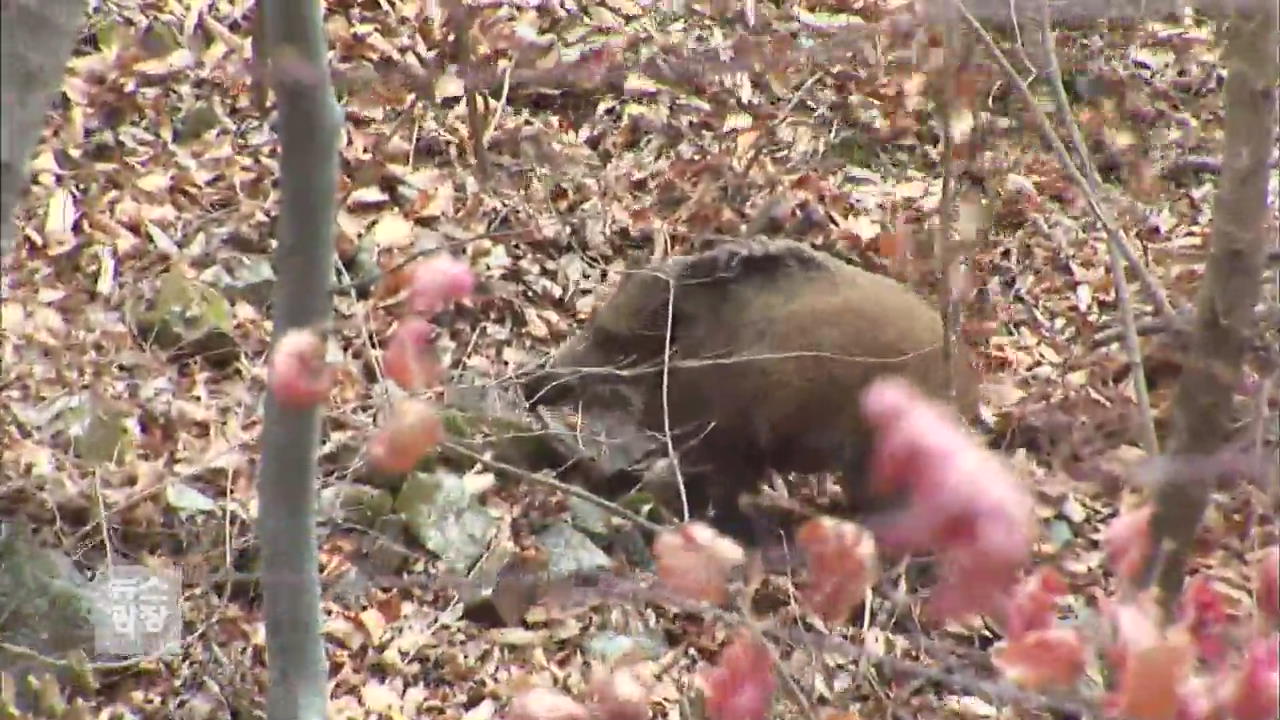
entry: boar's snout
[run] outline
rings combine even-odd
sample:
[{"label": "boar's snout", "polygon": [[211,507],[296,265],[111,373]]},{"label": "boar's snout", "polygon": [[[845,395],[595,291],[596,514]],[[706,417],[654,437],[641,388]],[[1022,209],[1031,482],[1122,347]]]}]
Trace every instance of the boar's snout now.
[{"label": "boar's snout", "polygon": [[521,384],[521,392],[524,399],[531,407],[564,404],[574,393],[569,375],[552,367],[539,370],[532,373]]},{"label": "boar's snout", "polygon": [[532,408],[542,405],[563,405],[572,404],[582,391],[581,378],[584,369],[599,366],[598,349],[582,334],[569,341],[542,366],[532,371],[522,385],[522,393],[525,400]]}]

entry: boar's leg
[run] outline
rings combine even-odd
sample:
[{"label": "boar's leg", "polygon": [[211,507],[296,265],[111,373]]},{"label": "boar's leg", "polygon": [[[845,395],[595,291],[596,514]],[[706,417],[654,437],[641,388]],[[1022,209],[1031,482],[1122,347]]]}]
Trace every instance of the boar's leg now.
[{"label": "boar's leg", "polygon": [[[743,511],[738,500],[738,496],[724,493],[713,499],[709,499],[710,512],[709,523],[718,531],[747,546],[759,545],[758,532],[763,528],[757,527],[756,517]],[[704,477],[696,479],[694,484],[704,486],[713,482],[713,478]]]},{"label": "boar's leg", "polygon": [[874,438],[869,431],[862,434],[862,439],[851,441],[846,448],[845,458],[840,469],[840,484],[845,497],[844,506],[852,518],[862,521],[898,508],[906,499],[901,492],[887,492],[871,487],[869,470]]},{"label": "boar's leg", "polygon": [[[767,533],[757,514],[744,511],[739,502],[740,495],[745,492],[755,493],[765,475],[766,467],[762,453],[743,443],[740,438],[727,438],[723,441],[713,432],[683,454],[681,462],[691,518],[705,520],[718,531],[746,545],[757,546]],[[678,514],[678,489],[673,487],[671,493]]]}]

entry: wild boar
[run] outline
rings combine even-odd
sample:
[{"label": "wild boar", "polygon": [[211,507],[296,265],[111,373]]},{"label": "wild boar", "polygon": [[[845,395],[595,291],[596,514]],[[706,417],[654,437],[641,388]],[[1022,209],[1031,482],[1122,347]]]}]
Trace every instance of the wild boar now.
[{"label": "wild boar", "polygon": [[[710,518],[716,527],[740,539],[751,540],[752,524],[737,502],[740,492],[754,491],[767,472],[838,472],[845,497],[857,506],[869,440],[859,408],[859,394],[875,377],[890,373],[905,376],[935,398],[950,399],[942,349],[943,329],[940,314],[923,298],[896,280],[869,272],[795,241],[762,239],[728,240],[708,251],[675,258],[625,273],[612,297],[597,310],[584,329],[521,385],[530,405],[582,403],[586,410],[630,401],[639,427],[654,433],[672,432],[692,516]],[[966,415],[976,409],[976,377],[966,350],[955,353],[956,401]],[[664,386],[664,356],[669,358]]]}]

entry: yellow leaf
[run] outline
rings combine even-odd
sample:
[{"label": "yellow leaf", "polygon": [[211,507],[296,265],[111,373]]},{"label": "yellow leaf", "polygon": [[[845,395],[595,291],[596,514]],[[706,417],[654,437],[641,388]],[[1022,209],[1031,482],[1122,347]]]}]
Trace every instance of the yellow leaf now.
[{"label": "yellow leaf", "polygon": [[642,74],[641,73],[629,73],[624,83],[624,93],[628,95],[647,95],[654,94],[658,91],[659,87],[653,80]]},{"label": "yellow leaf", "polygon": [[749,129],[753,123],[752,117],[748,112],[731,112],[725,119],[722,130],[726,132]]},{"label": "yellow leaf", "polygon": [[142,191],[152,193],[158,193],[168,189],[171,179],[169,172],[160,171],[147,174],[134,181],[134,186]]},{"label": "yellow leaf", "polygon": [[413,239],[414,225],[396,210],[385,214],[376,221],[369,233],[369,239],[375,248],[400,248],[411,244]]},{"label": "yellow leaf", "polygon": [[435,86],[435,94],[437,99],[443,99],[459,97],[463,96],[465,92],[465,86],[461,78],[455,75],[450,74],[448,75],[441,75],[437,80]]},{"label": "yellow leaf", "polygon": [[606,0],[605,4],[622,15],[629,17],[637,17],[644,13],[644,10],[636,3],[631,0]]},{"label": "yellow leaf", "polygon": [[368,186],[356,190],[350,193],[347,199],[348,206],[373,205],[378,205],[386,202],[390,199],[378,186]]},{"label": "yellow leaf", "polygon": [[369,608],[359,614],[359,619],[368,632],[372,641],[378,643],[386,628],[387,624],[386,620],[382,614],[377,610],[373,608]]},{"label": "yellow leaf", "polygon": [[58,188],[52,192],[46,205],[45,221],[43,231],[46,237],[70,234],[78,212],[74,196],[64,188]]},{"label": "yellow leaf", "polygon": [[587,10],[591,18],[592,24],[597,28],[613,30],[620,30],[625,26],[620,18],[605,8],[595,5],[588,5]]},{"label": "yellow leaf", "polygon": [[924,197],[928,191],[928,183],[920,180],[913,180],[900,183],[895,187],[895,194],[900,199],[919,199]]},{"label": "yellow leaf", "polygon": [[847,229],[855,235],[864,240],[869,240],[878,236],[881,231],[880,223],[867,216],[863,215],[858,217],[852,218],[845,223]]},{"label": "yellow leaf", "polygon": [[393,690],[386,685],[378,682],[368,682],[361,687],[361,698],[363,706],[374,713],[389,714],[397,712],[401,704],[400,696]]}]

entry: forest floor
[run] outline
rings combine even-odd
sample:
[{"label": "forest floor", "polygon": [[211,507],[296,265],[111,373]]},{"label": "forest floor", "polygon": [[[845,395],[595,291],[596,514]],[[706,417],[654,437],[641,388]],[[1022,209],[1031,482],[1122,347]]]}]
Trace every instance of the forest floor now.
[{"label": "forest floor", "polygon": [[[332,349],[345,367],[325,418],[321,489],[361,485],[359,448],[389,396],[375,361],[403,299],[392,271],[362,292],[351,281],[445,246],[470,262],[482,282],[478,294],[449,314],[443,346],[452,376],[442,401],[511,409],[513,378],[565,339],[589,316],[628,259],[685,253],[703,234],[739,235],[748,225],[792,237],[937,292],[930,250],[943,178],[936,103],[938,54],[910,22],[881,24],[902,2],[758,4],[754,27],[704,14],[698,1],[683,17],[664,16],[629,0],[605,0],[579,11],[494,7],[478,12],[469,49],[440,36],[441,2],[346,0],[324,3],[337,91],[345,113],[337,228],[340,260]],[[104,2],[92,13],[33,164],[34,183],[19,213],[20,248],[6,260],[0,309],[1,514],[29,522],[37,539],[89,574],[112,562],[181,570],[183,638],[178,654],[94,665],[95,686],[61,688],[81,708],[122,710],[92,717],[254,717],[263,711],[267,677],[254,522],[279,164],[274,112],[255,103],[248,2]],[[1098,533],[1129,499],[1142,452],[1133,380],[1115,332],[1119,321],[1104,233],[997,67],[971,73],[979,124],[965,178],[988,210],[962,278],[963,338],[983,363],[985,418],[1017,468],[1035,488],[1043,531],[1036,557],[1057,564],[1075,589],[1109,587]],[[653,717],[679,717],[680,703],[733,628],[720,620],[650,602],[590,601],[570,615],[531,615],[515,629],[470,616],[420,535],[326,514],[320,538],[332,716],[494,718],[517,689],[540,683],[580,692],[592,666],[622,647],[654,664]],[[1063,31],[1056,43],[1076,117],[1108,184],[1104,197],[1149,270],[1178,307],[1189,307],[1201,275],[1222,138],[1220,46],[1206,21]],[[848,638],[864,656],[845,656],[800,643],[776,649],[809,704],[875,717],[998,717],[1009,712],[987,692],[995,681],[989,664],[954,657],[992,644],[994,631],[978,622],[924,633],[915,619],[873,611],[852,627],[821,630],[788,600],[788,579],[773,577],[762,592],[771,622]],[[516,546],[569,511],[558,493],[527,483],[495,482],[490,468],[443,458],[437,467],[481,488],[489,549]],[[1226,586],[1247,594],[1242,558],[1273,538],[1274,515],[1255,495],[1221,497],[1203,531],[1200,562]],[[202,348],[166,347],[138,323],[174,284],[214,288],[224,299],[218,359]],[[1158,333],[1142,338],[1156,423],[1165,437],[1180,350]],[[459,67],[491,92],[470,122]],[[866,657],[899,657],[937,674],[896,674]],[[1138,318],[1152,318],[1149,302],[1130,273]],[[488,128],[479,170],[472,135],[477,124]]]}]

